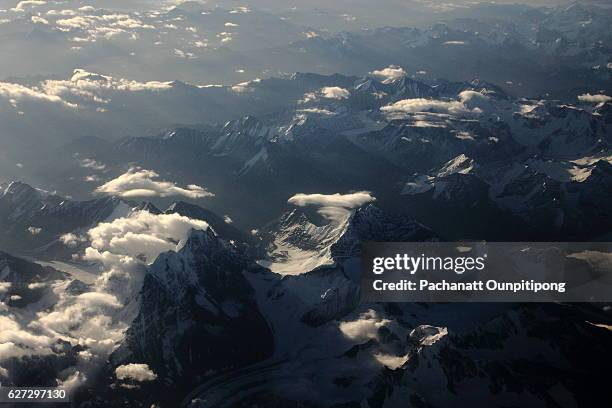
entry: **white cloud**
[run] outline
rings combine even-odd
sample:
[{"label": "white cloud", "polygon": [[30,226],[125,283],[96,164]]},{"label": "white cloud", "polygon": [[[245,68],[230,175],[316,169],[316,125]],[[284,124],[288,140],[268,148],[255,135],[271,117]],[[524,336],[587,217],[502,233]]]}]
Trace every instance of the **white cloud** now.
[{"label": "white cloud", "polygon": [[[423,112],[430,112],[450,114],[475,113],[482,113],[478,107],[471,109],[464,103],[477,101],[484,102],[486,97],[475,92],[468,91],[460,94],[460,100],[440,100],[420,98],[408,99],[401,100],[390,105],[381,107],[380,110],[385,113],[391,118],[403,118],[407,114]],[[476,94],[480,95],[479,99],[474,95]]]},{"label": "white cloud", "polygon": [[199,186],[191,184],[183,188],[171,182],[158,180],[159,174],[151,170],[139,169],[132,168],[125,173],[97,188],[95,192],[97,193],[114,195],[125,198],[144,197],[159,197],[182,196],[194,199],[214,196],[214,194]]},{"label": "white cloud", "polygon": [[82,160],[79,163],[81,167],[85,168],[94,169],[92,170],[102,171],[106,169],[106,165],[103,164],[98,162],[97,161],[92,159],[87,158]]},{"label": "white cloud", "polygon": [[494,109],[494,105],[491,100],[491,98],[479,92],[469,90],[461,91],[458,96],[461,103],[463,103],[468,110],[472,110],[473,113],[479,113],[479,110],[489,110]]},{"label": "white cloud", "polygon": [[0,98],[4,98],[10,101],[13,106],[22,101],[38,101],[56,103],[72,108],[76,108],[76,105],[67,102],[57,95],[49,94],[41,90],[35,88],[31,88],[18,84],[4,82],[0,82]]},{"label": "white cloud", "polygon": [[181,58],[185,58],[190,59],[195,58],[195,54],[190,52],[186,52],[182,50],[178,49],[174,49],[174,53],[177,57]]},{"label": "white cloud", "polygon": [[578,96],[578,100],[582,102],[591,103],[599,103],[608,102],[612,100],[612,97],[609,96],[604,94],[595,94],[593,95],[589,93],[585,94],[583,94]]},{"label": "white cloud", "polygon": [[380,353],[378,354],[374,354],[374,358],[380,363],[385,366],[391,369],[396,369],[404,365],[409,359],[409,355],[400,356],[396,356],[385,354]]},{"label": "white cloud", "polygon": [[232,218],[228,215],[225,215],[223,218],[225,223],[229,224],[233,223],[233,222]]},{"label": "white cloud", "polygon": [[321,93],[324,98],[333,99],[346,99],[350,96],[350,92],[346,89],[339,87],[324,87],[321,89]]},{"label": "white cloud", "polygon": [[23,101],[39,101],[59,103],[67,107],[74,108],[90,103],[97,105],[108,104],[117,93],[128,92],[156,92],[171,89],[173,85],[169,82],[159,82],[155,81],[141,82],[124,79],[116,79],[112,77],[89,72],[81,69],[76,69],[70,80],[48,80],[41,82],[39,86],[29,88],[18,84],[0,82],[0,99],[5,98],[14,106]]},{"label": "white cloud", "polygon": [[[39,312],[37,326],[58,337],[84,339],[89,339],[88,343],[91,347],[95,347],[94,352],[99,353],[105,353],[112,348],[113,344],[121,338],[122,334],[115,326],[112,316],[123,306],[116,296],[109,293],[99,292],[89,292],[74,296],[64,296],[51,312]],[[111,340],[110,345],[107,340]]]},{"label": "white cloud", "polygon": [[261,79],[257,78],[255,80],[243,82],[235,85],[231,88],[233,92],[240,93],[249,92],[253,91],[253,85],[261,82]]},{"label": "white cloud", "polygon": [[390,320],[379,317],[377,312],[371,309],[360,315],[358,320],[341,322],[339,327],[341,332],[348,338],[355,341],[360,342],[378,338],[378,330],[381,328],[386,326],[392,322]]},{"label": "white cloud", "polygon": [[375,200],[371,193],[366,191],[361,191],[348,194],[333,194],[329,195],[323,194],[296,194],[288,200],[288,203],[301,207],[310,206],[318,207],[318,213],[330,221],[341,221],[349,215],[351,210],[359,207]]},{"label": "white cloud", "polygon": [[475,100],[488,101],[491,99],[486,95],[482,94],[482,93],[470,90],[465,90],[458,94],[460,100],[465,103],[471,101]]},{"label": "white cloud", "polygon": [[[88,237],[91,242],[81,259],[98,263],[101,273],[96,281],[90,285],[91,291],[76,295],[63,290],[57,292],[59,299],[53,307],[36,313],[35,319],[24,325],[17,323],[15,316],[0,313],[0,362],[6,358],[54,353],[50,347],[60,339],[85,348],[78,356],[77,363],[58,378],[58,383],[79,385],[84,379],[84,373],[97,361],[104,362],[121,342],[138,309],[134,300],[142,285],[146,263],[151,263],[162,251],[176,250],[182,245],[191,229],[207,229],[208,223],[174,214],[152,214],[145,211],[137,211],[123,218],[118,218],[111,222],[101,223],[88,231]],[[155,378],[151,371],[129,365],[117,373],[119,378],[143,381]],[[70,233],[62,238],[67,243],[88,241],[83,237]],[[0,283],[0,293],[9,292],[10,283]],[[28,288],[37,289],[46,285],[34,282]],[[67,281],[53,283],[57,287],[66,287]]]},{"label": "white cloud", "polygon": [[67,9],[61,10],[57,10],[53,9],[46,12],[48,13],[45,14],[52,16],[73,16],[77,14],[77,12],[73,10]]},{"label": "white cloud", "polygon": [[239,27],[239,24],[234,23],[230,22],[227,22],[223,25],[226,27]]},{"label": "white cloud", "polygon": [[5,294],[10,289],[12,285],[11,282],[0,282],[0,294]]},{"label": "white cloud", "polygon": [[91,246],[86,253],[86,257],[91,260],[99,260],[113,264],[117,260],[121,263],[130,263],[128,258],[143,259],[147,262],[151,262],[162,252],[170,250],[176,250],[180,240],[184,238],[191,229],[207,229],[208,225],[205,221],[196,220],[176,214],[153,214],[146,211],[138,211],[127,217],[119,218],[107,223],[101,223],[88,231]]},{"label": "white cloud", "polygon": [[305,109],[301,109],[297,110],[297,112],[306,113],[325,116],[333,116],[336,114],[335,113],[327,109],[319,108],[303,108]]},{"label": "white cloud", "polygon": [[59,240],[65,245],[71,248],[76,248],[79,244],[87,241],[88,240],[84,237],[80,236],[73,233],[68,233],[61,236],[60,236]]},{"label": "white cloud", "polygon": [[304,94],[304,98],[298,101],[300,104],[304,104],[315,101],[318,99],[317,92],[311,92]]},{"label": "white cloud", "polygon": [[[70,393],[77,389],[80,386],[84,384],[87,380],[87,376],[82,372],[77,370],[69,376],[64,380],[58,379],[58,387],[65,389]],[[89,351],[85,350],[78,353],[80,360],[86,361],[93,356]]]},{"label": "white cloud", "polygon": [[118,366],[115,370],[115,374],[118,380],[131,380],[141,382],[154,381],[158,376],[149,368],[147,364],[129,364]]},{"label": "white cloud", "polygon": [[13,343],[11,342],[2,342],[0,345],[0,361],[4,361],[11,358],[20,357],[27,353],[25,351]]},{"label": "white cloud", "polygon": [[322,206],[329,206],[349,208],[355,208],[374,200],[370,193],[366,191],[362,191],[360,192],[345,194],[340,194],[338,193],[329,195],[321,194],[297,194],[290,198],[288,202],[294,205],[301,206],[315,205]]},{"label": "white cloud", "polygon": [[38,235],[42,232],[42,228],[30,226],[27,230],[32,235]]},{"label": "white cloud", "polygon": [[36,24],[42,24],[47,25],[49,24],[48,20],[38,16],[31,16],[31,21]]},{"label": "white cloud", "polygon": [[232,40],[232,33],[228,32],[221,32],[215,36],[221,40],[221,42],[228,42]]},{"label": "white cloud", "polygon": [[[336,100],[346,99],[350,97],[350,91],[346,89],[341,87],[334,86],[332,87],[324,87],[317,91],[311,92],[306,93],[301,100],[297,102],[301,104],[305,104],[317,101],[321,98],[332,99],[338,99]],[[302,109],[301,112],[306,112],[326,114],[334,114],[331,112],[323,109],[317,108],[310,108],[308,109]]]},{"label": "white cloud", "polygon": [[369,73],[370,75],[380,80],[384,83],[389,83],[399,79],[404,78],[407,74],[405,70],[401,67],[393,65],[388,67],[381,70],[375,70]]},{"label": "white cloud", "polygon": [[0,315],[0,361],[15,357],[19,357],[31,354],[47,354],[51,352],[49,348],[53,340],[46,336],[32,334],[22,328],[20,324],[15,321],[15,316],[9,315]]},{"label": "white cloud", "polygon": [[55,22],[62,31],[81,30],[87,30],[88,34],[95,38],[102,37],[109,38],[109,32],[110,36],[125,32],[126,30],[141,29],[151,29],[155,27],[144,23],[140,20],[126,14],[88,15],[77,15],[77,13],[67,9],[68,13],[59,13],[62,15],[70,18],[59,19]]},{"label": "white cloud", "polygon": [[247,6],[239,6],[230,11],[230,14],[243,14],[250,13],[251,11],[251,9]]},{"label": "white cloud", "polygon": [[32,8],[44,5],[48,2],[41,0],[24,0],[19,2],[18,2],[14,9],[14,10],[19,11],[24,11],[28,8]]},{"label": "white cloud", "polygon": [[[92,291],[77,295],[62,292],[59,301],[51,311],[40,312],[33,328],[47,334],[51,337],[68,339],[73,343],[84,344],[94,355],[104,357],[110,353],[123,338],[124,332],[135,315],[125,312],[131,309],[127,303],[131,302],[142,286],[146,264],[154,261],[160,253],[169,250],[177,250],[191,229],[205,229],[209,226],[205,221],[195,220],[175,214],[154,214],[144,211],[138,211],[130,215],[110,222],[98,224],[87,232],[90,243],[81,258],[86,261],[98,263],[102,271],[98,278],[92,285]],[[72,233],[71,237],[64,236],[66,242],[84,243],[85,238]],[[117,316],[121,311],[121,319]]]},{"label": "white cloud", "polygon": [[111,222],[103,222],[92,228],[87,233],[90,244],[85,250],[82,256],[84,260],[101,264],[104,270],[95,283],[96,290],[116,294],[122,299],[130,299],[140,288],[145,265],[153,262],[160,253],[172,250],[178,250],[191,229],[207,230],[208,225],[205,221],[197,220],[182,216],[178,214],[153,214],[146,211],[136,211],[128,216],[115,219]]},{"label": "white cloud", "polygon": [[76,16],[66,19],[60,19],[55,22],[59,26],[78,29],[84,29],[89,27],[92,25],[92,21],[86,17],[80,16]]},{"label": "white cloud", "polygon": [[467,44],[463,41],[447,41],[442,44],[444,45],[463,45]]},{"label": "white cloud", "polygon": [[53,85],[64,86],[70,89],[77,88],[87,90],[105,90],[138,91],[153,90],[151,91],[170,89],[172,86],[170,82],[160,82],[156,81],[142,82],[124,79],[117,79],[112,77],[91,72],[81,69],[75,69],[70,81],[47,81],[48,89],[53,89]]}]

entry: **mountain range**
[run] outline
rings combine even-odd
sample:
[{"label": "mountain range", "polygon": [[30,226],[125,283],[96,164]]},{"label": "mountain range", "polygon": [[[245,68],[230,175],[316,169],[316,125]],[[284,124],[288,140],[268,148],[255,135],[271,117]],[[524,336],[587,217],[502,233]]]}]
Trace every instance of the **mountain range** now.
[{"label": "mountain range", "polygon": [[[612,228],[612,7],[601,1],[472,2],[427,0],[249,1],[0,0],[0,384],[5,387],[63,387],[75,407],[309,408],[592,407],[607,402],[612,320],[610,303],[376,303],[362,297],[362,244],[370,242],[608,242]],[[579,274],[582,266],[608,267],[604,254],[602,262],[589,257],[571,260]],[[546,254],[536,253],[533,259],[546,263]]]},{"label": "mountain range", "polygon": [[[411,304],[363,304],[359,299],[359,242],[382,241],[438,240],[432,230],[410,219],[390,216],[370,203],[324,226],[300,210],[293,210],[268,227],[261,244],[264,251],[255,255],[242,243],[226,240],[211,228],[190,231],[178,250],[162,253],[147,266],[141,288],[133,295],[138,305],[127,330],[96,369],[84,369],[83,360],[96,362],[95,347],[58,340],[49,345],[50,351],[35,357],[9,359],[2,364],[9,374],[8,381],[23,384],[52,384],[56,376],[84,381],[73,397],[96,407],[129,404],[133,406],[246,406],[256,403],[284,406],[394,406],[402,401],[444,407],[453,401],[464,404],[486,401],[493,405],[516,404],[531,405],[543,400],[590,405],[605,395],[605,356],[612,340],[605,325],[590,322],[606,315],[599,307],[557,304],[544,305],[498,304],[479,305]],[[71,274],[2,254],[2,276],[11,319],[25,319],[37,310],[40,317],[48,307],[58,312],[66,305],[52,296],[60,287],[72,296],[83,297],[105,293]],[[319,264],[290,270],[300,265],[301,253],[318,253]],[[130,376],[117,375],[124,367],[132,367]],[[22,330],[35,330],[36,325],[22,323]],[[538,370],[538,381],[533,381],[532,372]],[[279,253],[279,242],[286,247]]]}]

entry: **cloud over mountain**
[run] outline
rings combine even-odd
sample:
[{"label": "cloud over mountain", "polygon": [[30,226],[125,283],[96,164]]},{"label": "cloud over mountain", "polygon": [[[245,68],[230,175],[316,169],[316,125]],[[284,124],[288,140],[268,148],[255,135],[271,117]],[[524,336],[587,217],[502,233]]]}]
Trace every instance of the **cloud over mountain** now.
[{"label": "cloud over mountain", "polygon": [[199,186],[191,184],[183,188],[178,186],[172,182],[158,180],[159,174],[151,170],[139,169],[132,168],[125,173],[95,189],[95,193],[114,195],[125,198],[146,197],[159,197],[182,196],[194,199],[214,196],[214,194]]},{"label": "cloud over mountain", "polygon": [[[126,329],[134,318],[133,302],[141,287],[147,265],[155,260],[160,253],[170,250],[177,250],[192,229],[208,229],[206,222],[175,214],[154,214],[144,211],[136,211],[126,216],[98,224],[82,235],[68,234],[61,238],[66,244],[76,248],[78,244],[87,245],[85,251],[79,254],[78,258],[96,264],[101,272],[91,283],[77,282],[81,290],[75,292],[64,289],[76,282],[71,278],[53,283],[53,288],[63,288],[57,292],[57,298],[53,307],[42,309],[26,316],[10,312],[0,315],[0,364],[8,359],[35,356],[62,355],[66,350],[57,347],[58,342],[82,347],[75,362],[57,378],[58,383],[64,384],[81,383],[86,380],[90,369],[95,361],[104,361],[123,338]],[[117,371],[117,378],[132,381],[149,381],[155,378],[155,374],[143,364],[128,364]],[[0,283],[0,295],[9,290],[11,283]],[[28,285],[29,290],[39,290],[47,285],[39,283]],[[1,301],[0,306],[6,307]]]},{"label": "cloud over mountain", "polygon": [[391,65],[391,66],[385,68],[380,70],[375,70],[369,73],[371,76],[386,83],[392,82],[399,79],[403,78],[407,75],[406,71],[400,66]]},{"label": "cloud over mountain", "polygon": [[31,88],[18,84],[6,82],[0,82],[0,98],[8,100],[11,105],[16,106],[23,101],[32,101],[54,103],[60,104],[70,108],[76,108],[75,104],[63,100],[60,96],[48,93],[43,90],[35,88]]},{"label": "cloud over mountain", "polygon": [[604,94],[592,94],[586,93],[588,94],[583,94],[578,96],[578,100],[582,102],[591,103],[598,103],[607,102],[612,100],[612,97],[609,96]]},{"label": "cloud over mountain", "polygon": [[350,92],[346,89],[339,87],[325,87],[321,89],[322,96],[329,99],[346,99],[350,96]]},{"label": "cloud over mountain", "polygon": [[151,381],[155,380],[157,376],[149,367],[147,364],[136,364],[133,363],[119,366],[115,369],[115,374],[118,380],[131,380],[140,382]]},{"label": "cloud over mountain", "polygon": [[317,212],[330,221],[340,221],[346,217],[352,210],[375,200],[371,193],[366,191],[354,192],[356,193],[342,194],[337,193],[329,195],[323,194],[305,194],[301,193],[295,195],[288,200],[288,203],[300,207],[313,206],[318,207]]},{"label": "cloud over mountain", "polygon": [[466,91],[459,94],[459,100],[444,100],[420,98],[404,99],[380,108],[381,111],[391,118],[401,118],[406,114],[410,114],[422,112],[429,112],[449,114],[481,113],[481,109],[475,105],[481,105],[487,101],[487,97],[479,93],[471,91]]}]

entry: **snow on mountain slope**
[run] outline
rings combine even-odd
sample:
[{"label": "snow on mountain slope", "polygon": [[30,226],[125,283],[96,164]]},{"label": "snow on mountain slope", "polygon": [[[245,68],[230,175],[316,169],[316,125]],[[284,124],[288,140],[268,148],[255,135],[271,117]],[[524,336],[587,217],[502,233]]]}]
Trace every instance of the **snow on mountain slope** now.
[{"label": "snow on mountain slope", "polygon": [[[507,216],[511,214],[521,218],[540,234],[542,239],[556,235],[566,237],[583,237],[593,233],[604,234],[609,225],[603,218],[596,222],[590,221],[599,214],[608,212],[607,201],[604,197],[610,184],[609,173],[610,162],[604,158],[584,164],[560,160],[545,160],[538,158],[526,158],[513,164],[500,165],[481,165],[463,156],[459,156],[430,174],[415,176],[406,183],[402,193],[415,201],[455,203],[455,208],[478,199],[489,207],[507,211]],[[474,191],[481,190],[482,194],[466,195],[465,191]]]},{"label": "snow on mountain slope", "polygon": [[81,202],[72,201],[51,193],[34,188],[24,183],[18,182],[13,182],[0,186],[0,225],[2,229],[0,236],[0,245],[6,249],[29,250],[44,246],[57,239],[62,235],[76,230],[88,228],[100,222],[125,214],[128,210],[129,205],[121,200],[113,197],[97,199]]},{"label": "snow on mountain slope", "polygon": [[243,275],[253,267],[236,246],[218,237],[210,228],[204,231],[192,231],[180,250],[161,254],[151,266],[145,277],[140,296],[141,300],[139,312],[128,330],[124,341],[111,357],[113,366],[134,362],[146,362],[157,373],[163,376],[165,384],[185,392],[199,376],[231,367],[246,365],[265,358],[272,352],[272,334],[254,302],[254,290]]},{"label": "snow on mountain slope", "polygon": [[[333,217],[323,224],[305,210],[289,212],[267,230],[272,243],[276,240],[300,251],[314,251],[326,264],[302,265],[304,273],[284,276],[257,265],[252,252],[217,235],[212,229],[200,226],[181,239],[177,234],[169,244],[175,250],[147,256],[140,292],[128,294],[118,291],[117,301],[130,300],[126,310],[118,315],[125,337],[109,325],[104,351],[94,341],[80,348],[69,347],[61,362],[69,374],[84,369],[84,352],[111,353],[111,365],[99,363],[107,384],[84,391],[83,397],[95,393],[100,401],[110,404],[134,400],[175,405],[182,394],[188,395],[185,406],[208,407],[217,404],[267,403],[272,399],[290,404],[385,404],[393,406],[407,399],[432,404],[445,404],[461,390],[470,389],[461,400],[470,404],[474,392],[493,405],[514,402],[526,404],[569,392],[582,402],[592,398],[582,391],[581,374],[568,371],[564,358],[576,362],[609,346],[603,330],[586,322],[582,312],[567,306],[468,305],[462,308],[446,305],[359,304],[359,243],[366,241],[401,241],[437,239],[434,233],[409,217],[393,216],[370,204],[348,211],[330,211],[329,204],[347,201],[353,195],[301,195],[300,200],[319,200],[329,207],[318,215]],[[50,306],[58,313],[73,300],[105,295],[111,279],[121,283],[126,277],[109,269],[105,279],[90,285],[67,282],[56,290],[61,302]],[[481,170],[477,162],[461,154],[431,175],[434,182],[469,176]],[[115,378],[114,368],[144,364],[156,377],[144,385]],[[582,182],[597,186],[607,183],[608,169],[600,160]],[[177,218],[183,205],[176,204],[165,214],[155,210],[147,216],[149,224]],[[103,222],[98,228],[96,249],[102,252],[109,237]],[[546,374],[541,383],[525,380],[523,372],[537,368]],[[11,361],[5,365],[12,374],[26,367]],[[110,308],[97,317],[115,315],[113,302],[103,304]],[[79,324],[80,333],[93,336],[92,329]],[[572,340],[570,345],[557,342],[569,333]],[[525,365],[534,355],[530,351],[536,350],[542,358]],[[544,332],[537,331],[541,321],[548,322]],[[457,197],[456,187],[447,188],[452,197]],[[150,233],[161,238],[160,229],[153,228]],[[592,347],[583,353],[585,342]],[[121,218],[109,223],[123,224]],[[125,253],[132,257],[134,248]],[[562,382],[552,389],[549,384]],[[51,323],[48,316],[42,322]]]},{"label": "snow on mountain slope", "polygon": [[[122,343],[125,333],[141,308],[141,290],[148,266],[164,251],[190,245],[187,237],[192,228],[208,229],[206,221],[192,219],[175,213],[163,214],[150,205],[142,205],[153,212],[135,207],[125,216],[110,220],[106,219],[83,231],[81,236],[73,234],[77,244],[71,247],[67,238],[63,242],[74,253],[79,262],[95,267],[88,270],[94,274],[92,281],[80,281],[77,273],[63,273],[28,262],[5,257],[9,262],[1,268],[2,289],[11,295],[8,299],[3,298],[3,326],[11,330],[7,341],[13,345],[1,358],[3,383],[50,384],[65,384],[72,388],[84,383],[99,370],[104,368],[109,355]],[[44,366],[54,366],[57,370],[47,368],[44,378],[38,378],[27,373],[35,372]],[[22,265],[30,265],[30,273]],[[14,267],[19,274],[15,276]]]},{"label": "snow on mountain slope", "polygon": [[319,267],[333,265],[331,250],[332,246],[346,230],[348,222],[348,217],[338,222],[333,222],[320,226],[313,224],[301,210],[293,210],[282,217],[277,224],[269,231],[270,241],[266,259],[260,260],[259,264],[268,268],[273,272],[283,275],[294,275],[313,270]]},{"label": "snow on mountain slope", "polygon": [[[570,306],[470,305],[460,308],[455,305],[382,304],[359,305],[354,262],[345,258],[334,266],[320,267],[314,271],[294,276],[279,277],[261,270],[244,274],[254,289],[259,309],[268,322],[275,337],[274,353],[269,359],[223,373],[213,373],[183,401],[183,406],[206,407],[283,401],[286,405],[309,404],[330,406],[366,403],[371,406],[396,406],[407,401],[444,406],[459,399],[466,405],[482,399],[492,406],[514,403],[532,405],[541,400],[571,393],[579,401],[594,400],[592,395],[582,390],[581,374],[571,373],[569,361],[575,362],[592,353],[581,348],[579,344],[594,344],[593,354],[607,347],[612,338],[603,331],[585,322],[583,312]],[[367,219],[368,223],[353,221],[363,232],[358,238],[366,240],[375,237],[408,239],[370,214],[381,214],[375,207],[367,206],[359,217]],[[542,374],[541,382],[531,382],[525,372],[537,368]],[[558,339],[562,332],[570,335],[572,344],[561,344]],[[303,241],[311,241],[314,235],[307,235]],[[571,334],[583,332],[588,338]],[[540,328],[543,318],[546,329]]]},{"label": "snow on mountain slope", "polygon": [[[439,80],[428,83],[408,78],[401,67],[388,67],[379,71],[364,78],[302,74],[252,83],[250,94],[264,99],[280,95],[293,100],[290,108],[260,117],[249,115],[216,127],[174,129],[157,138],[133,138],[123,142],[121,151],[113,150],[112,155],[136,160],[142,165],[173,173],[197,174],[200,183],[219,193],[211,207],[215,211],[226,211],[258,220],[244,229],[255,228],[274,217],[284,208],[286,196],[297,190],[308,191],[315,186],[322,191],[357,190],[375,187],[377,195],[390,197],[402,192],[424,193],[436,186],[433,196],[452,202],[452,191],[477,192],[465,205],[480,206],[492,214],[507,211],[526,220],[518,202],[513,205],[513,199],[497,199],[506,185],[521,173],[521,166],[544,173],[558,181],[584,181],[590,168],[579,163],[590,158],[609,157],[611,139],[610,102],[589,102],[584,97],[576,103],[537,99],[515,99],[493,84],[480,80],[457,82]],[[542,225],[557,228],[569,214],[561,210],[543,217]],[[462,156],[469,157],[469,165],[452,175],[453,161]],[[312,266],[326,264],[325,255],[317,251],[317,261],[312,261]],[[533,189],[545,199],[544,185],[535,183]],[[430,177],[450,177],[443,183],[434,183]],[[102,156],[99,161],[112,162],[112,158]],[[268,197],[265,206],[259,197],[263,194]],[[292,250],[279,241],[282,251]],[[244,200],[235,200],[236,193],[242,195]],[[312,260],[314,253],[302,254]]]},{"label": "snow on mountain slope", "polygon": [[2,284],[2,289],[0,293],[1,300],[5,305],[22,308],[30,304],[40,301],[44,296],[49,294],[49,289],[54,282],[65,279],[64,274],[50,267],[42,267],[35,263],[29,262],[23,259],[17,258],[0,251],[0,281]]},{"label": "snow on mountain slope", "polygon": [[282,216],[278,222],[268,227],[262,235],[267,246],[265,259],[259,260],[258,263],[281,275],[297,275],[321,268],[332,267],[349,259],[358,257],[360,253],[360,243],[364,241],[417,241],[434,238],[435,234],[427,228],[409,217],[388,215],[374,205],[370,204],[344,213],[336,219],[324,221],[318,225],[312,222],[307,214],[298,209],[290,211]]}]

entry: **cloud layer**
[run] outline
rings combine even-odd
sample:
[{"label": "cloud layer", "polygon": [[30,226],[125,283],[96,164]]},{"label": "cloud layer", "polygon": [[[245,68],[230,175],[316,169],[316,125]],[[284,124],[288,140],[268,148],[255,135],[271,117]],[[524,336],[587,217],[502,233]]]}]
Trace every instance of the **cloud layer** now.
[{"label": "cloud layer", "polygon": [[371,193],[366,191],[362,191],[348,194],[340,194],[338,193],[329,195],[323,194],[305,194],[301,193],[295,195],[288,200],[288,203],[300,207],[313,206],[318,207],[317,212],[330,221],[342,221],[349,214],[351,210],[359,207],[375,200]]},{"label": "cloud layer", "polygon": [[15,107],[22,102],[43,102],[55,104],[70,109],[82,108],[87,105],[103,106],[109,103],[113,97],[121,93],[133,92],[160,91],[169,90],[173,85],[169,82],[159,82],[155,81],[141,82],[124,79],[119,79],[86,71],[81,69],[75,69],[70,80],[45,80],[35,86],[30,87],[19,84],[7,82],[0,82],[0,99],[6,99]]},{"label": "cloud layer", "polygon": [[321,93],[324,98],[333,99],[346,99],[350,96],[350,92],[346,89],[339,87],[324,87],[321,89]]},{"label": "cloud layer", "polygon": [[389,83],[402,78],[406,76],[407,74],[405,70],[401,67],[392,65],[380,70],[375,70],[369,73],[371,74],[369,75],[385,83]]},{"label": "cloud layer", "polygon": [[582,102],[591,103],[597,103],[608,102],[612,100],[612,97],[609,96],[604,94],[592,94],[586,93],[588,94],[583,94],[578,96],[578,100]]},{"label": "cloud layer", "polygon": [[391,114],[426,112],[432,111],[440,113],[463,113],[469,111],[461,101],[447,101],[419,98],[414,99],[404,99],[387,106],[381,107],[381,111]]},{"label": "cloud layer", "polygon": [[159,174],[151,170],[137,169],[133,168],[116,178],[95,189],[95,193],[113,195],[125,198],[148,197],[159,197],[182,196],[194,199],[214,196],[214,194],[199,186],[195,185],[189,185],[184,188],[178,186],[174,183],[167,181],[158,180]]},{"label": "cloud layer", "polygon": [[[86,380],[88,371],[96,362],[103,363],[111,352],[119,345],[137,310],[137,295],[141,288],[147,265],[154,261],[161,252],[179,249],[192,229],[208,229],[206,222],[174,214],[154,214],[143,211],[136,211],[127,216],[97,225],[81,236],[74,233],[61,239],[65,244],[71,246],[84,245],[87,249],[77,257],[98,266],[100,271],[96,280],[86,285],[82,283],[84,290],[75,293],[66,289],[72,279],[48,284],[57,296],[54,304],[26,316],[10,313],[10,307],[0,301],[0,371],[3,360],[16,357],[49,355],[64,352],[56,350],[58,341],[68,342],[73,346],[79,345],[84,349],[79,352],[75,365],[64,371],[57,380],[59,384],[75,386]],[[128,364],[117,372],[117,378],[137,381],[149,381],[156,377],[146,366]],[[10,290],[10,283],[0,283],[0,295]],[[30,284],[30,290],[39,289],[40,283]]]},{"label": "cloud layer", "polygon": [[366,312],[361,314],[357,320],[341,322],[339,327],[342,333],[348,338],[355,341],[360,342],[378,338],[378,330],[383,327],[387,326],[391,322],[390,320],[381,318],[376,311],[371,309]]},{"label": "cloud layer", "polygon": [[208,224],[204,221],[191,219],[177,214],[153,214],[146,211],[138,211],[127,217],[119,218],[107,223],[101,223],[89,230],[88,234],[91,245],[86,251],[85,256],[90,260],[98,260],[113,265],[116,260],[120,264],[126,262],[126,257],[142,260],[146,262],[152,262],[160,253],[170,250],[176,250],[180,239],[184,238],[191,229],[208,229]]},{"label": "cloud layer", "polygon": [[115,370],[115,374],[118,380],[130,380],[140,382],[146,382],[155,380],[157,376],[148,366],[147,364],[129,364],[118,366]]}]

